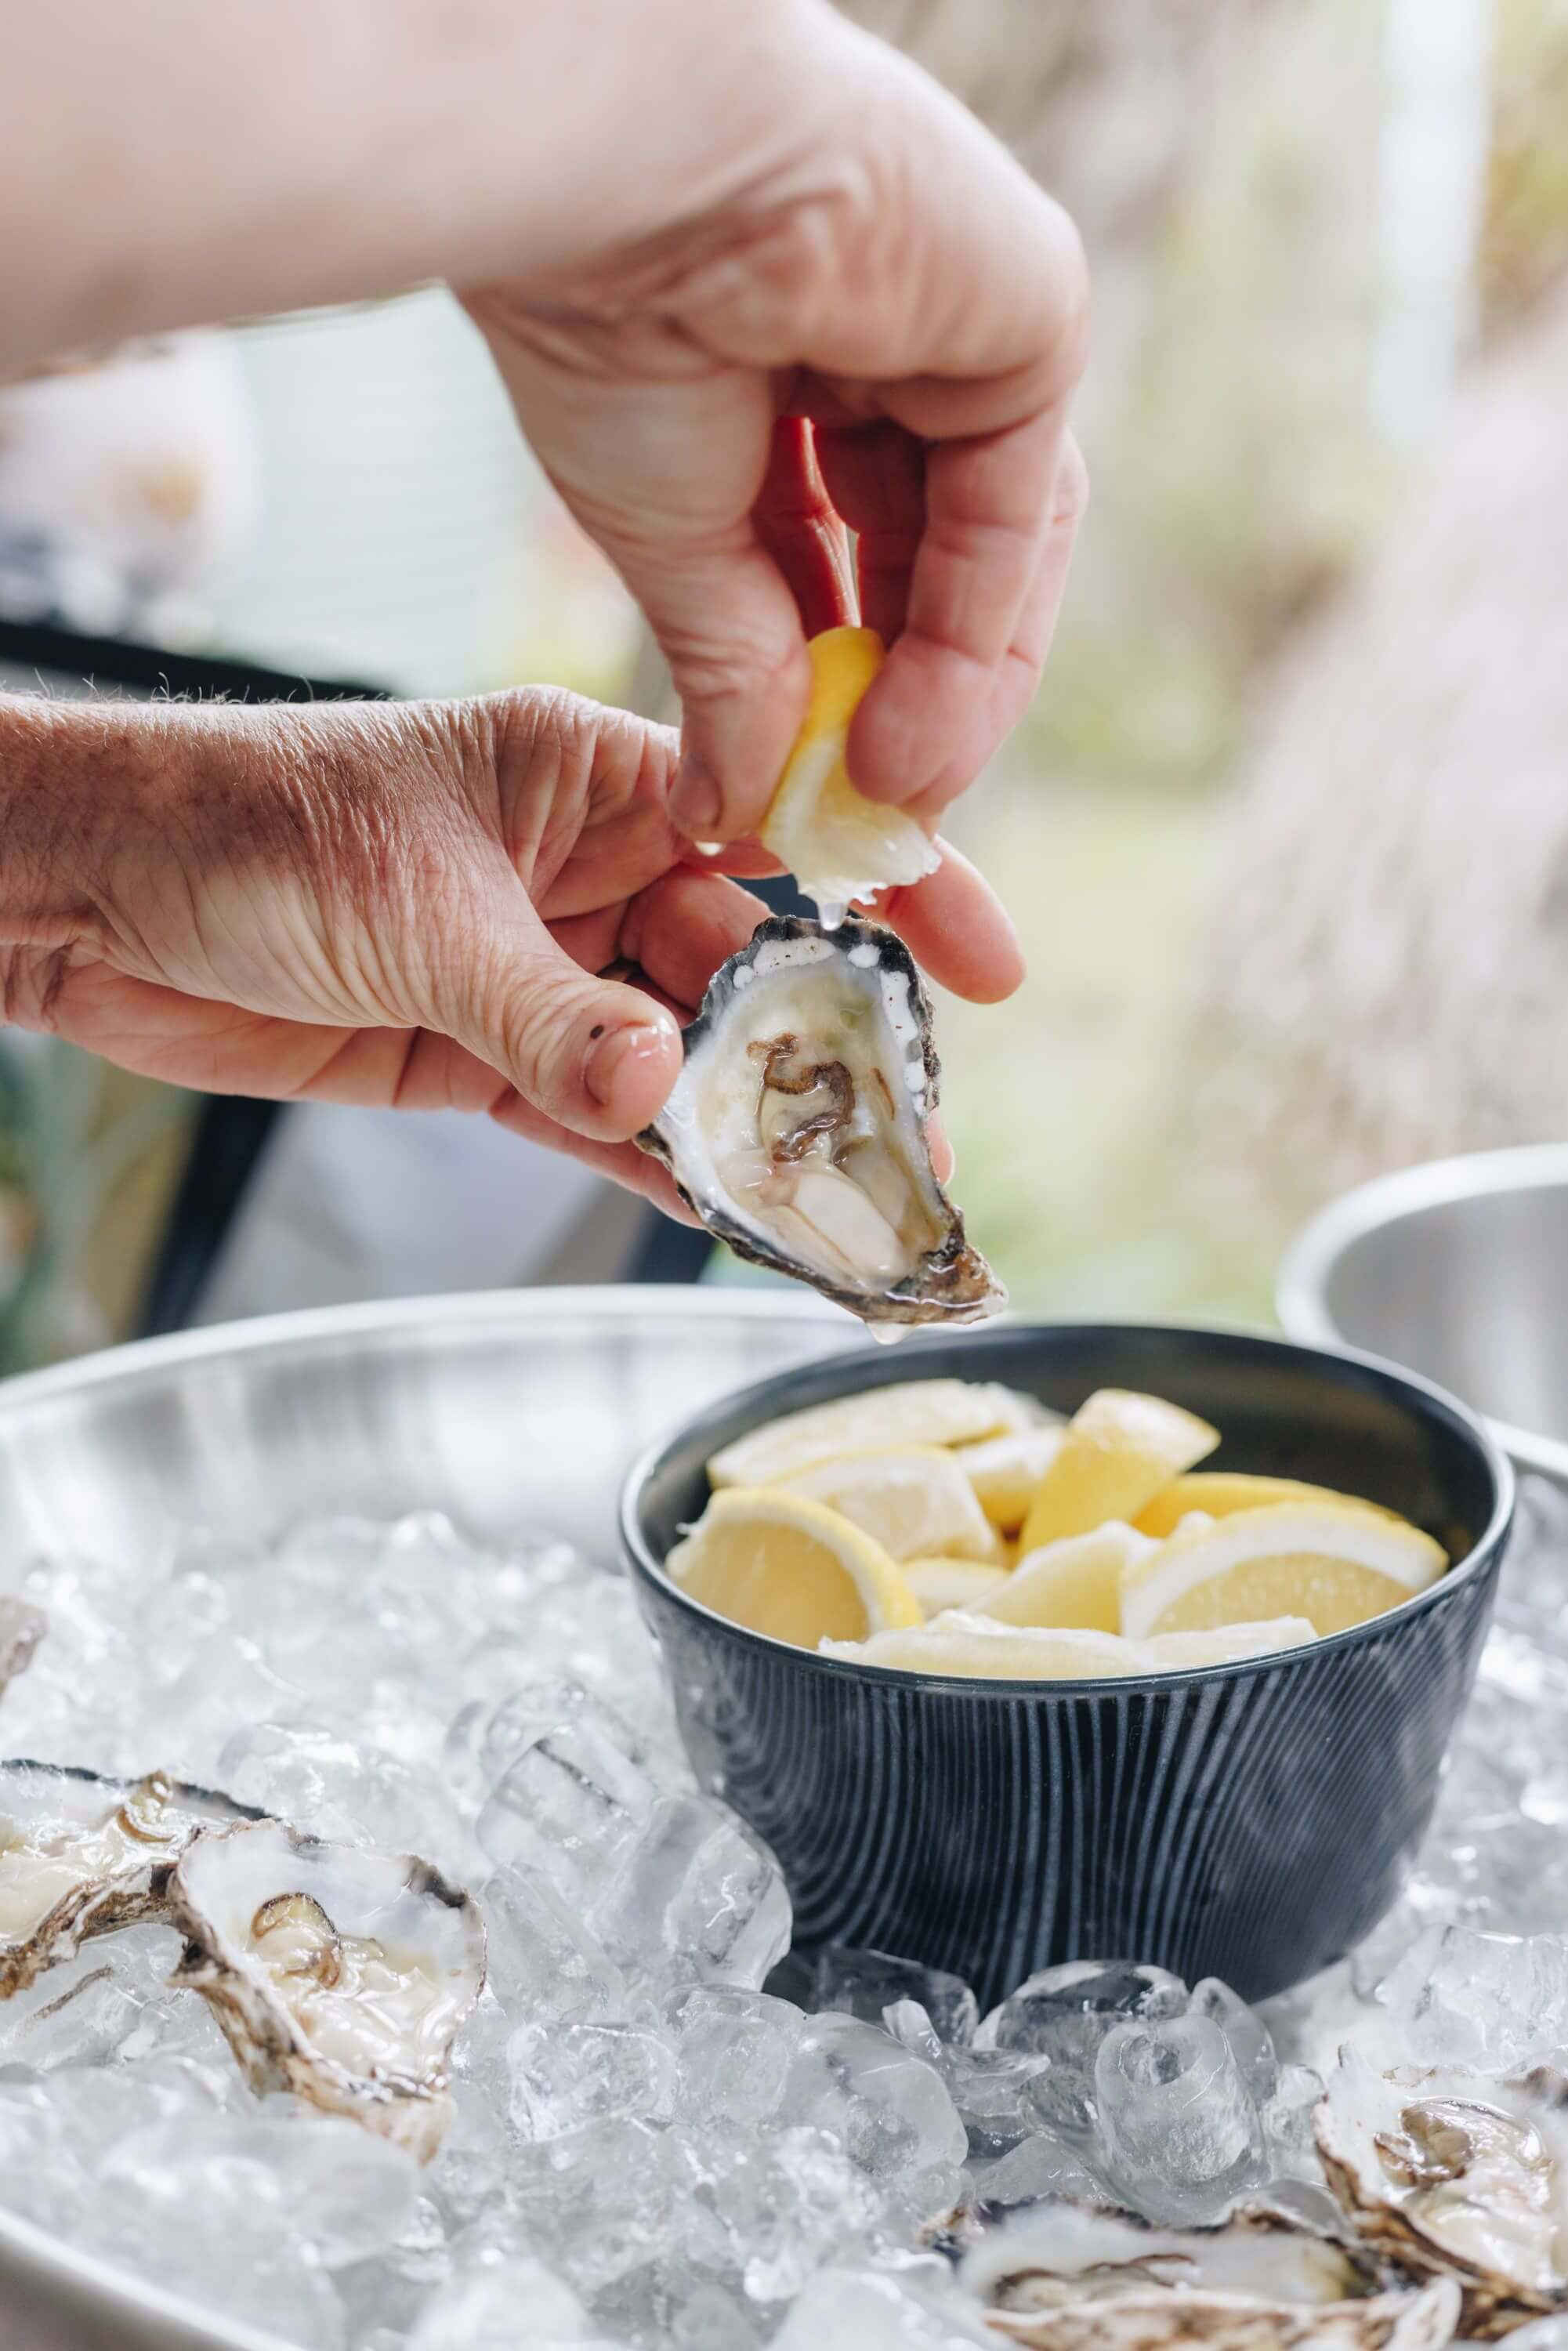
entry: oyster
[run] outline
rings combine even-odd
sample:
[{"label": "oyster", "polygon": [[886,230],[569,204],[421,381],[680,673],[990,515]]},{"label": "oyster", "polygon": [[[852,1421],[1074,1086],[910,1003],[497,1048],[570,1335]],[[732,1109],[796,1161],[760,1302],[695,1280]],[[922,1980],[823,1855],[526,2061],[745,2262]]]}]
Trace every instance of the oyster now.
[{"label": "oyster", "polygon": [[1168,2351],[1175,2345],[1199,2341],[1214,2351],[1436,2351],[1453,2338],[1459,2310],[1459,2290],[1450,2279],[1415,2285],[1357,2248],[1316,2232],[1281,2212],[1248,2212],[1216,2229],[1183,2231],[1155,2229],[1124,2215],[1057,2203],[988,2232],[961,2262],[960,2278],[987,2305],[988,2323],[1000,2335],[1040,2351]]},{"label": "oyster", "polygon": [[0,1695],[13,1679],[27,1667],[47,1628],[47,1620],[43,1609],[10,1595],[0,1595]]},{"label": "oyster", "polygon": [[873,1324],[977,1321],[998,1310],[1005,1298],[984,1259],[966,1240],[963,1219],[936,1178],[926,1141],[925,1120],[936,1104],[939,1067],[932,1042],[930,1007],[912,956],[889,931],[852,919],[832,931],[797,917],[773,917],[713,977],[699,1014],[685,1031],[685,1066],[658,1119],[636,1139],[670,1168],[681,1195],[707,1228],[743,1257],[810,1283]]},{"label": "oyster", "polygon": [[289,2090],[325,2111],[344,2115],[429,2161],[453,2115],[446,2069],[455,2032],[477,1999],[485,1981],[485,1935],[476,1905],[422,1860],[327,1843],[277,1823],[266,1822],[201,1838],[183,1856],[170,1886],[170,1912],[188,1944],[174,1978],[207,1999],[253,2090]]},{"label": "oyster", "polygon": [[201,1827],[217,1822],[227,1823],[260,1816],[220,1795],[180,1783],[157,1771],[133,1782],[81,1770],[18,1760],[0,1763],[0,1998],[9,1998],[94,1935],[162,1916],[172,1865]]},{"label": "oyster", "polygon": [[1463,2072],[1406,2067],[1384,2074],[1357,2051],[1346,2049],[1316,2111],[1315,2130],[1325,2175],[1362,2237],[1416,2275],[1454,2278],[1464,2290],[1464,2334],[1490,2340],[1537,2317],[1568,2309],[1568,2087],[1558,2075],[1540,2074],[1514,2083]]}]

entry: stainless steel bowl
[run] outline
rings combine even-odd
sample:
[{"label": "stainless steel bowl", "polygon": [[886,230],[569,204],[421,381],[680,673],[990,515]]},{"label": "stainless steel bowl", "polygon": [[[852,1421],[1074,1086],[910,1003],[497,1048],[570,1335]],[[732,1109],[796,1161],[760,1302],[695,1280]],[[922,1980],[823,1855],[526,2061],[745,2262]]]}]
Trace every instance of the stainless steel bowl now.
[{"label": "stainless steel bowl", "polygon": [[1281,1321],[1296,1339],[1363,1348],[1421,1373],[1454,1392],[1482,1415],[1518,1464],[1568,1482],[1568,1144],[1545,1144],[1467,1156],[1416,1166],[1366,1185],[1330,1205],[1302,1232],[1282,1262],[1277,1294]]},{"label": "stainless steel bowl", "polygon": [[[308,1514],[342,1510],[385,1517],[415,1508],[443,1509],[480,1536],[545,1526],[607,1560],[614,1556],[616,1494],[627,1463],[663,1430],[744,1384],[860,1339],[860,1325],[814,1301],[689,1290],[566,1289],[330,1309],[156,1340],[0,1384],[0,1590],[39,1552],[79,1550],[134,1565],[153,1556],[171,1528],[190,1522],[267,1533]],[[0,2345],[4,2351],[278,2351],[275,2338],[202,2313],[5,2213],[0,2194]]]}]

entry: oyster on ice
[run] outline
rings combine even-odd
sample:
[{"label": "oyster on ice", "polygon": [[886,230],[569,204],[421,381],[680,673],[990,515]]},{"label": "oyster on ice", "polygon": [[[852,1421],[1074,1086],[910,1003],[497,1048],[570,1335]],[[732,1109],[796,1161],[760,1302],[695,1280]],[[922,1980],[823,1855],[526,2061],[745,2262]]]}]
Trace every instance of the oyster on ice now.
[{"label": "oyster on ice", "polygon": [[198,1839],[183,1855],[170,1885],[170,1912],[188,1945],[173,1978],[206,1998],[254,2091],[289,2090],[326,2112],[344,2115],[429,2161],[453,2116],[447,2064],[456,2031],[477,2000],[485,1981],[485,1935],[476,1905],[422,1860],[330,1844],[273,1821]]},{"label": "oyster on ice", "polygon": [[1281,2211],[1249,2211],[1213,2230],[1173,2231],[1150,2227],[1129,2216],[1061,2202],[989,2231],[961,2263],[961,2281],[985,2303],[987,2321],[998,2335],[1041,2351],[1171,2351],[1174,2346],[1200,2342],[1214,2351],[1437,2351],[1454,2336],[1459,2308],[1459,2290],[1450,2279],[1414,2284],[1363,2250],[1318,2232]]},{"label": "oyster on ice", "polygon": [[1384,2074],[1354,2049],[1346,2049],[1317,2109],[1314,2126],[1325,2175],[1360,2235],[1415,2274],[1455,2279],[1463,2289],[1465,2336],[1490,2340],[1536,2318],[1568,2309],[1568,2084],[1552,2073],[1506,2082],[1462,2071],[1406,2067]]},{"label": "oyster on ice", "polygon": [[681,1195],[708,1228],[745,1258],[808,1282],[872,1323],[970,1322],[998,1311],[1005,1298],[933,1171],[925,1128],[937,1098],[938,1071],[928,1002],[913,957],[888,930],[853,919],[832,930],[796,917],[771,917],[712,979],[700,1013],[685,1031],[685,1066],[659,1118],[636,1139],[669,1167]]},{"label": "oyster on ice", "polygon": [[162,1917],[171,1875],[181,1854],[203,1826],[259,1818],[251,1809],[155,1771],[135,1782],[99,1775],[89,1771],[20,1760],[0,1762],[0,1999],[26,1989],[42,1971],[73,1955],[84,1940],[103,1932]]},{"label": "oyster on ice", "polygon": [[26,1669],[47,1630],[47,1619],[42,1608],[11,1595],[0,1594],[0,1694],[4,1693],[10,1681]]}]

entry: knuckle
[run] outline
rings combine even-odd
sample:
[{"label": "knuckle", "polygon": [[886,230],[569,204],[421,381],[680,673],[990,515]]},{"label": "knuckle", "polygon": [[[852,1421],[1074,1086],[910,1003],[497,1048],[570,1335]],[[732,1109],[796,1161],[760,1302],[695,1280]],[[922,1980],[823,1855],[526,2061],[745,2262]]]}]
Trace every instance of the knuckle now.
[{"label": "knuckle", "polygon": [[1076,438],[1070,434],[1064,444],[1054,489],[1052,517],[1053,524],[1063,527],[1075,526],[1088,510],[1091,496],[1091,478],[1085,459]]}]

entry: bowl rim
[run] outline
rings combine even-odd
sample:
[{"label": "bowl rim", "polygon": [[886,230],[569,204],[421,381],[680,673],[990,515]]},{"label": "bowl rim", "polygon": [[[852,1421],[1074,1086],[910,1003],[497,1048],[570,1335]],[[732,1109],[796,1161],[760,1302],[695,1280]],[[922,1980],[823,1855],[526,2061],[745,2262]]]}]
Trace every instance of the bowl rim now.
[{"label": "bowl rim", "polygon": [[[1312,1217],[1286,1249],[1277,1276],[1275,1296],[1280,1320],[1286,1332],[1297,1341],[1356,1353],[1329,1308],[1329,1287],[1335,1268],[1354,1244],[1375,1232],[1416,1217],[1429,1210],[1470,1199],[1548,1188],[1568,1188],[1568,1144],[1546,1143],[1514,1146],[1420,1163],[1370,1180],[1335,1197]],[[1518,1464],[1568,1484],[1568,1442],[1478,1410],[1473,1415]]]},{"label": "bowl rim", "polygon": [[1490,1515],[1466,1554],[1422,1592],[1363,1623],[1292,1647],[1216,1666],[1173,1668],[1145,1674],[1054,1679],[947,1675],[825,1656],[743,1626],[684,1593],[644,1541],[639,1521],[639,1501],[658,1466],[698,1422],[741,1396],[758,1398],[830,1370],[875,1366],[886,1374],[918,1362],[945,1334],[925,1332],[901,1351],[898,1367],[883,1349],[846,1350],[788,1368],[713,1404],[651,1444],[633,1460],[622,1482],[617,1511],[622,1545],[634,1575],[652,1584],[663,1597],[700,1625],[715,1625],[747,1649],[790,1660],[801,1669],[855,1682],[970,1697],[977,1702],[1006,1697],[1075,1698],[1128,1694],[1145,1696],[1274,1672],[1349,1649],[1385,1627],[1410,1623],[1448,1598],[1461,1581],[1472,1581],[1501,1551],[1513,1519],[1516,1486],[1511,1461],[1488,1423],[1436,1383],[1378,1356],[1342,1343],[1312,1343],[1242,1323],[1067,1320],[1030,1322],[1007,1316],[991,1329],[1082,1335],[1153,1333],[1247,1343],[1268,1352],[1367,1372],[1416,1397],[1469,1437],[1493,1479],[1494,1499]]}]

